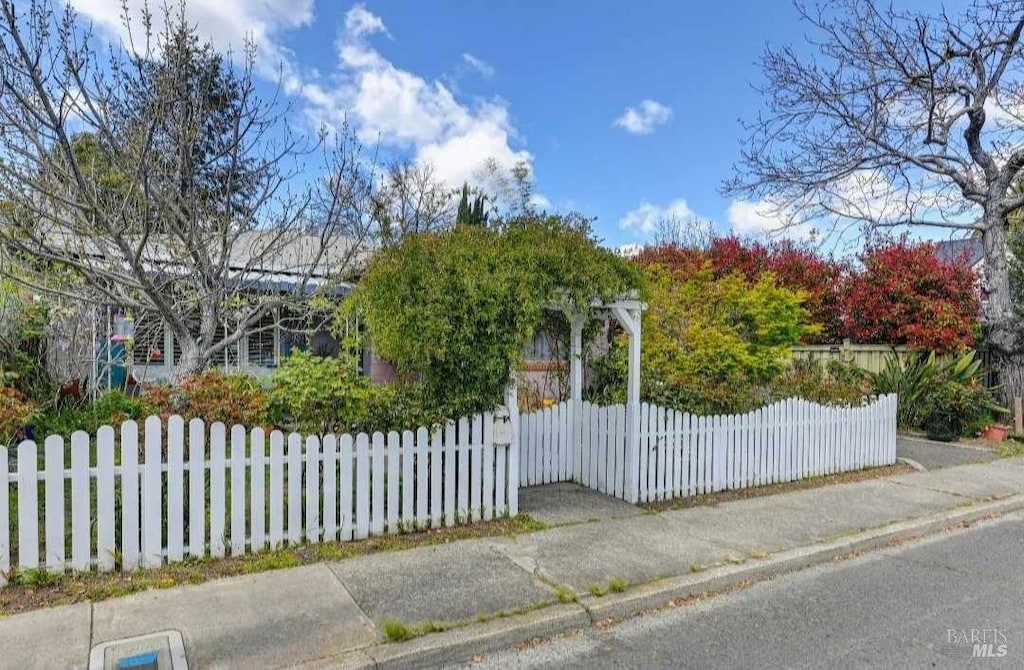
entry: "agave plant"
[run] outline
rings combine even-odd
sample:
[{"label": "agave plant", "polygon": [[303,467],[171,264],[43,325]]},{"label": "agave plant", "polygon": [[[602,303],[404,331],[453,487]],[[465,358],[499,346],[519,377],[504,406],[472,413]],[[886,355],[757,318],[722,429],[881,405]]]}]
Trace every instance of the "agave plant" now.
[{"label": "agave plant", "polygon": [[981,364],[972,349],[950,360],[939,360],[934,352],[915,351],[910,353],[903,362],[895,353],[887,359],[882,370],[872,376],[875,390],[878,394],[896,393],[899,399],[897,420],[900,428],[912,428],[921,426],[926,418],[924,414],[927,410],[925,397],[936,384],[948,382],[968,386],[976,383]]}]

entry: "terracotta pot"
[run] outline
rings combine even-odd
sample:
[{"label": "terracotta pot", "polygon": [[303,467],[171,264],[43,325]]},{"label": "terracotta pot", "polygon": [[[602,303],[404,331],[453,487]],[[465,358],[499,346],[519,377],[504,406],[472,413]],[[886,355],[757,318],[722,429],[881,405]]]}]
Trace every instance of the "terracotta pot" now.
[{"label": "terracotta pot", "polygon": [[1008,435],[1009,431],[1008,426],[995,424],[988,427],[981,433],[981,437],[987,440],[994,441],[1004,441]]}]

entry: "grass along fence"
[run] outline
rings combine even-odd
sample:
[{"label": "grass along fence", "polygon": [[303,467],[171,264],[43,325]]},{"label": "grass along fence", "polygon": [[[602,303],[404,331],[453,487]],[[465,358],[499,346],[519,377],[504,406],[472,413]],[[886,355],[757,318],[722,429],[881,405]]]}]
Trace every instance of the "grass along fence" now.
[{"label": "grass along fence", "polygon": [[152,567],[193,557],[236,555],[305,542],[343,541],[518,514],[518,467],[511,445],[494,444],[494,417],[489,413],[462,419],[437,430],[310,436],[214,423],[208,426],[198,419],[148,417],[142,428],[132,420],[115,429],[106,425],[93,436],[77,431],[67,445],[61,436],[47,437],[41,458],[34,441],[19,444],[13,469],[7,448],[0,446],[0,581],[15,565],[20,571],[42,568],[52,571]]},{"label": "grass along fence", "polygon": [[[635,464],[639,481],[639,500],[643,502],[758,486],[896,463],[896,395],[885,395],[858,407],[828,407],[794,397],[742,415],[698,416],[645,403],[639,406],[639,445]],[[521,415],[521,440],[520,478],[525,486],[570,480],[623,499],[629,485],[628,408],[623,405],[601,406],[582,401],[577,411],[570,400],[534,413]]]}]

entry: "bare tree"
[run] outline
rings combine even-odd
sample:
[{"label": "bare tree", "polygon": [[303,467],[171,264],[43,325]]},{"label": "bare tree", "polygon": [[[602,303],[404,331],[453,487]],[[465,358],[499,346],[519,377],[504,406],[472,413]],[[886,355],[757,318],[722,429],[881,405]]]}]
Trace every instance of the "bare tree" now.
[{"label": "bare tree", "polygon": [[418,163],[408,159],[394,159],[387,164],[373,199],[373,216],[377,236],[381,244],[387,245],[398,241],[407,234],[437,231],[453,225],[455,220],[456,191],[439,180],[431,165]]},{"label": "bare tree", "polygon": [[712,221],[691,216],[685,218],[670,214],[662,217],[656,222],[652,240],[653,246],[674,246],[687,248],[708,249],[715,236],[714,225]]},{"label": "bare tree", "polygon": [[1008,215],[1024,204],[1024,195],[1010,190],[1024,168],[1024,56],[1020,40],[1024,24],[1024,4],[1018,0],[976,0],[960,15],[903,12],[866,0],[836,0],[813,8],[797,7],[811,29],[809,56],[790,47],[767,48],[762,58],[764,110],[748,127],[749,138],[734,175],[722,188],[726,194],[757,198],[788,226],[829,219],[837,226],[861,225],[865,228],[934,227],[981,235],[984,247],[983,316],[1005,399],[1024,395],[1024,358],[1010,294],[1006,251]]},{"label": "bare tree", "polygon": [[[51,0],[3,1],[0,16],[0,245],[19,262],[13,279],[37,291],[73,302],[111,305],[159,317],[181,345],[175,373],[180,377],[204,369],[247,334],[266,327],[268,315],[287,312],[305,324],[304,315],[319,313],[361,253],[368,226],[373,181],[351,133],[343,131],[334,143],[294,135],[286,121],[287,107],[257,95],[252,73],[255,49],[249,44],[239,65],[217,56],[209,45],[200,44],[181,7],[165,10],[163,30],[155,33],[147,10],[138,26],[124,18],[129,38],[118,48],[94,51],[95,38],[70,10],[55,10]],[[324,157],[323,172],[308,180],[307,158]]]}]

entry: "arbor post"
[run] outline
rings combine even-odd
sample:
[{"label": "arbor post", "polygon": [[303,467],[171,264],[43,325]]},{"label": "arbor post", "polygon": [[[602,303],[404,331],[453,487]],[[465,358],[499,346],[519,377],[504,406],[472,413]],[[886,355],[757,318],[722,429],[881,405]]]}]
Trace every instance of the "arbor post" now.
[{"label": "arbor post", "polygon": [[582,367],[583,363],[582,334],[585,318],[582,314],[569,314],[570,328],[570,373],[569,377],[571,408],[571,424],[573,444],[573,456],[572,477],[578,481],[582,481],[582,420],[583,378]]},{"label": "arbor post", "polygon": [[629,335],[628,376],[626,405],[625,484],[624,494],[627,502],[635,504],[639,499],[640,416],[640,364],[641,342],[641,311],[639,307],[632,309],[616,306],[611,311]]}]

